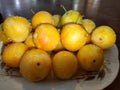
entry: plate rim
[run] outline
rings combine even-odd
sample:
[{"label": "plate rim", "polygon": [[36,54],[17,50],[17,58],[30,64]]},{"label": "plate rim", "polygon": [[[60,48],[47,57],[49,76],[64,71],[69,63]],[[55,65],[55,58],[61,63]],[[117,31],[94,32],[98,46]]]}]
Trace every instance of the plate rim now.
[{"label": "plate rim", "polygon": [[[119,51],[117,45],[115,44],[111,47],[114,47],[111,49],[115,49],[115,52],[117,57],[116,57],[118,64],[118,66],[116,67],[118,67],[114,76],[111,81],[112,82],[108,82],[107,84],[101,86],[103,87],[100,87],[100,90],[102,90],[109,86],[109,85],[113,83],[118,75],[120,67],[119,55]],[[74,83],[77,84],[77,83],[78,82]],[[82,88],[81,90],[83,90]],[[0,44],[1,44],[1,43],[0,42]],[[74,87],[74,89],[75,89],[75,88]]]}]

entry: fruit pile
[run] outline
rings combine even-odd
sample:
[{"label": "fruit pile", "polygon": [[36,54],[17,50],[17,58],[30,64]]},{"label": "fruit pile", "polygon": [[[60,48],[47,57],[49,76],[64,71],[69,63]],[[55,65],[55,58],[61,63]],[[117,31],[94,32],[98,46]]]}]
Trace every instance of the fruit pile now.
[{"label": "fruit pile", "polygon": [[99,71],[104,62],[104,53],[103,55],[104,50],[108,49],[114,45],[116,40],[116,35],[114,31],[111,27],[105,25],[96,27],[96,24],[91,19],[87,19],[82,16],[78,11],[73,10],[69,10],[63,15],[62,16],[58,14],[54,15],[46,11],[40,11],[34,14],[30,22],[25,17],[19,16],[11,16],[7,17],[1,25],[0,28],[0,40],[4,43],[5,47],[2,53],[2,57],[3,61],[7,66],[12,67],[19,68],[21,75],[25,78],[30,81],[39,81],[44,79],[48,76],[53,72],[54,76],[58,78],[59,79],[69,79],[75,75],[77,71],[81,68],[86,71]]}]

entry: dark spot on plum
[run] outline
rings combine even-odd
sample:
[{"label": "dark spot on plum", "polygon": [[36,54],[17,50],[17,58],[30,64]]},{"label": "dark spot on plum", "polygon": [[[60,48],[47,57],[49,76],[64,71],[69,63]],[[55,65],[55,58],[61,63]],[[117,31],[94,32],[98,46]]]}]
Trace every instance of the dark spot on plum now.
[{"label": "dark spot on plum", "polygon": [[102,38],[99,38],[99,40],[102,40]]},{"label": "dark spot on plum", "polygon": [[94,58],[93,63],[96,63],[96,60]]},{"label": "dark spot on plum", "polygon": [[40,66],[40,63],[38,61],[37,66]]}]

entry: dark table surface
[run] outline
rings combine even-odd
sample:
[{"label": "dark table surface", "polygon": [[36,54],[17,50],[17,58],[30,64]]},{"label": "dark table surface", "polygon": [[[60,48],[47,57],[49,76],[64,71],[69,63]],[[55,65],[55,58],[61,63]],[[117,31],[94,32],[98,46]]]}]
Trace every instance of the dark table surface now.
[{"label": "dark table surface", "polygon": [[[36,12],[40,10],[45,10],[49,11],[53,14],[58,13],[62,14],[65,12],[60,8],[60,4],[63,4],[68,10],[70,9],[74,9],[79,11],[87,18],[89,18],[95,21],[96,25],[107,25],[112,27],[115,31],[117,35],[116,45],[117,45],[119,52],[120,50],[120,0],[0,0],[0,13],[2,14],[2,18],[1,17],[0,22],[4,21],[2,19],[3,18],[4,20],[7,16],[12,15],[21,15],[29,19],[31,18],[32,14],[30,10],[31,10],[31,8]],[[107,87],[103,90],[120,90],[120,73],[119,73],[115,80]],[[118,55],[120,56],[120,54]],[[120,57],[119,58],[120,61]],[[23,2],[20,2],[21,1]]]}]

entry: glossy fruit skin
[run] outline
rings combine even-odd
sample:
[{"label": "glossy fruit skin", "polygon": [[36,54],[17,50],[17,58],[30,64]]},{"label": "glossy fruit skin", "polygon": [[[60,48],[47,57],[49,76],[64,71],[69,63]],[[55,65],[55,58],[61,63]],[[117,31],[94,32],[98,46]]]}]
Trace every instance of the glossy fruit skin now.
[{"label": "glossy fruit skin", "polygon": [[20,67],[20,72],[24,78],[25,78],[30,81],[35,82],[45,79],[49,73],[51,69],[51,59],[48,53],[44,51],[39,49],[33,49],[35,48],[31,49],[27,51],[26,51],[21,60]]},{"label": "glossy fruit skin", "polygon": [[30,33],[26,39],[24,43],[30,48],[36,47],[35,46],[33,39],[33,33]]},{"label": "glossy fruit skin", "polygon": [[103,49],[107,49],[111,47],[115,44],[116,40],[116,33],[115,32],[111,27],[107,26],[100,26],[96,28],[93,32],[91,36],[91,41],[95,44],[102,48]]},{"label": "glossy fruit skin", "polygon": [[37,48],[39,48],[46,51],[50,51],[56,48],[57,45],[60,39],[60,35],[58,31],[53,25],[49,24],[42,24],[38,26],[35,31],[33,35],[34,42]]},{"label": "glossy fruit skin", "polygon": [[[57,52],[65,49],[63,45],[62,46],[61,37],[56,47],[53,51]],[[61,33],[61,29],[58,29],[59,35]]]},{"label": "glossy fruit skin", "polygon": [[94,29],[95,29],[96,25],[94,21],[90,19],[83,19],[82,22],[82,24],[88,33],[91,34]]},{"label": "glossy fruit skin", "polygon": [[11,41],[5,34],[1,29],[0,31],[0,41],[4,43],[2,44],[7,44]]},{"label": "glossy fruit skin", "polygon": [[65,49],[61,42],[61,41],[60,39],[56,47],[53,51],[57,52]]},{"label": "glossy fruit skin", "polygon": [[76,57],[72,52],[66,51],[61,51],[59,52],[54,55],[52,63],[53,63],[53,70],[57,78],[62,79],[69,79],[76,73],[78,66],[78,62]]},{"label": "glossy fruit skin", "polygon": [[8,45],[7,45],[3,51],[2,58],[3,58],[3,62],[5,62],[8,66],[13,67],[14,67],[18,68],[20,64],[21,58],[22,56],[28,48],[24,43],[12,43]]},{"label": "glossy fruit skin", "polygon": [[88,36],[88,34],[82,26],[77,24],[67,24],[62,28],[61,35],[61,41],[63,45],[67,50],[72,51],[76,51],[80,49],[80,48],[86,44]]},{"label": "glossy fruit skin", "polygon": [[77,56],[79,63],[80,67],[87,71],[98,71],[101,67],[102,66],[104,61],[104,57],[103,50],[99,47],[93,44],[88,44],[84,46],[78,51]]},{"label": "glossy fruit skin", "polygon": [[31,31],[31,25],[27,19],[23,17],[19,16],[9,16],[8,19],[7,17],[3,23],[3,30],[7,37],[9,38],[14,42],[23,42],[27,37]]},{"label": "glossy fruit skin", "polygon": [[64,25],[70,23],[75,23],[80,24],[82,21],[83,16],[77,11],[75,10],[70,10],[66,12],[61,18],[61,24]]},{"label": "glossy fruit skin", "polygon": [[60,27],[61,25],[61,16],[62,15],[57,14],[53,15],[54,23],[55,27]]},{"label": "glossy fruit skin", "polygon": [[36,13],[32,18],[32,26],[34,30],[38,25],[39,25],[43,23],[48,23],[54,25],[54,21],[53,17],[49,12],[45,11],[40,11]]},{"label": "glossy fruit skin", "polygon": [[87,44],[91,43],[91,36],[88,32],[87,37],[86,45]]}]

